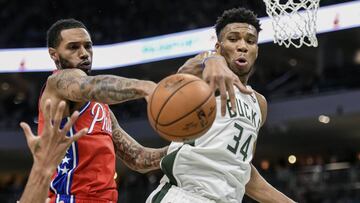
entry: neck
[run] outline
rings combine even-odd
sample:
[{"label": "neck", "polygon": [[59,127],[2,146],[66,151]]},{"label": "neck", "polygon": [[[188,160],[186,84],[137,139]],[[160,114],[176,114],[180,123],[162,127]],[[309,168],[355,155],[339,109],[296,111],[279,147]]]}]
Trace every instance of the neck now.
[{"label": "neck", "polygon": [[239,78],[243,85],[247,85],[248,81],[248,77],[246,76],[240,76]]}]

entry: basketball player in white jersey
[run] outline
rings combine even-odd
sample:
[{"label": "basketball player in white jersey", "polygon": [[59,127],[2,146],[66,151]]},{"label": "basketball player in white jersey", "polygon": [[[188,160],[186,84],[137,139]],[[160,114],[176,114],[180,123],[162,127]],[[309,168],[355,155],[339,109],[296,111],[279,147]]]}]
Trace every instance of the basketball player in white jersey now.
[{"label": "basketball player in white jersey", "polygon": [[[261,29],[259,21],[252,11],[243,8],[226,10],[218,19],[215,26],[218,40],[215,53],[203,53],[189,60],[180,68],[179,72],[193,74],[203,78],[213,87],[219,89],[221,93],[217,98],[217,116],[214,123],[207,133],[190,143],[171,143],[167,155],[161,160],[161,168],[165,175],[162,179],[158,188],[148,197],[147,202],[198,203],[214,202],[221,203],[235,203],[242,202],[244,193],[259,202],[293,202],[292,200],[266,182],[251,163],[255,149],[258,133],[260,128],[266,120],[267,110],[267,103],[264,97],[246,85],[252,72],[254,63],[258,54],[258,34]],[[226,90],[231,100],[227,101]],[[234,84],[239,88],[234,88]]]}]

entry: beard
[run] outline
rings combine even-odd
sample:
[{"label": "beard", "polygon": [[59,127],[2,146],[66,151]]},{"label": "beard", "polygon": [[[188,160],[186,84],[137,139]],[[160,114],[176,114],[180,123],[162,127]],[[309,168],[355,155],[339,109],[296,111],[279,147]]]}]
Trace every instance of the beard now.
[{"label": "beard", "polygon": [[80,67],[80,63],[75,66],[74,65],[70,63],[70,61],[64,58],[59,55],[59,60],[57,61],[57,65],[58,65],[60,69],[68,69],[75,68],[79,69],[83,71],[88,75],[90,75],[91,71],[91,69],[84,69]]}]

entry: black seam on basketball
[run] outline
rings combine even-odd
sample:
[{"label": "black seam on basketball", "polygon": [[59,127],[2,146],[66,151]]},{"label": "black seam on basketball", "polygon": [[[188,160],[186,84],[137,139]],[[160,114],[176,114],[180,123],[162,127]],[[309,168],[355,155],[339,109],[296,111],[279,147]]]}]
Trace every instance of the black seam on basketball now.
[{"label": "black seam on basketball", "polygon": [[[207,102],[208,102],[211,97],[213,93],[211,90],[210,93],[206,100],[194,108],[194,109],[183,116],[179,118],[178,119],[166,124],[161,124],[157,122],[158,125],[163,126],[168,126],[174,123],[179,121],[180,120],[184,118],[195,111],[201,106]],[[161,112],[161,110],[159,114],[160,116]]]},{"label": "black seam on basketball", "polygon": [[[158,120],[164,107],[166,106],[167,102],[171,99],[174,94],[176,94],[179,89],[193,82],[198,81],[202,81],[199,79],[195,79],[197,80],[193,80],[186,83],[179,87],[175,90],[173,92],[170,96],[169,95],[167,99],[164,103],[160,109],[159,112],[155,121],[156,121],[156,128],[157,130],[157,125],[159,125]],[[163,126],[162,124],[161,126]]]}]

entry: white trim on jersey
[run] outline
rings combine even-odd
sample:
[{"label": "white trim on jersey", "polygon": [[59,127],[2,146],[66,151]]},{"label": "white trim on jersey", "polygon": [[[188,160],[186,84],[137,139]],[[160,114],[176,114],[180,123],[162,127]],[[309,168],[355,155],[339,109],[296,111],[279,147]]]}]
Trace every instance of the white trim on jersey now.
[{"label": "white trim on jersey", "polygon": [[[76,163],[77,160],[76,159],[77,154],[76,153],[76,148],[75,143],[74,141],[71,145],[72,150],[73,154],[73,168],[68,172],[67,177],[66,192],[69,196],[70,192],[71,189],[70,186],[71,178],[70,180],[73,171],[76,167],[77,166]],[[74,136],[74,132],[73,127],[71,127],[69,133],[70,131],[70,137],[73,137]]]},{"label": "white trim on jersey", "polygon": [[86,110],[91,103],[90,100],[79,112],[79,116]]},{"label": "white trim on jersey", "polygon": [[55,202],[58,203],[59,203],[60,199],[60,195],[58,194],[57,194]]},{"label": "white trim on jersey", "polygon": [[[53,183],[54,179],[50,182],[50,187],[55,193],[56,195],[58,193],[54,186],[53,187]],[[60,168],[59,170],[59,165],[57,168],[57,172],[59,172]]]}]

